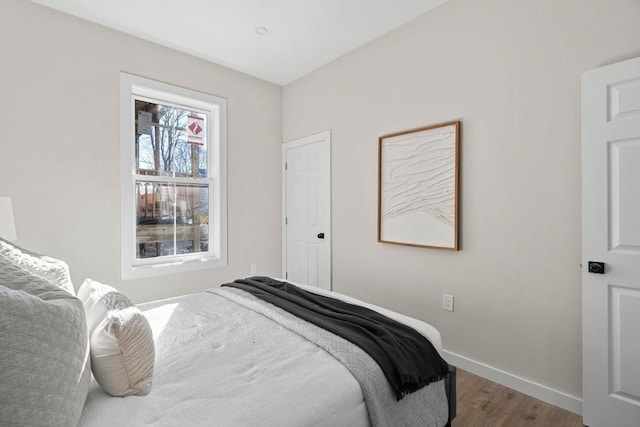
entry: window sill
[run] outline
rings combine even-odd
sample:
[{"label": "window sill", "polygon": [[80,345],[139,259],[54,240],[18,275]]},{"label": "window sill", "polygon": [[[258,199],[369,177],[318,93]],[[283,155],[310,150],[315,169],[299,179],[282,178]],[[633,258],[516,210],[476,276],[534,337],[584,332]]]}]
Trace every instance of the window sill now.
[{"label": "window sill", "polygon": [[130,280],[161,276],[169,274],[176,274],[226,266],[226,260],[222,258],[195,258],[197,259],[178,260],[161,263],[157,263],[146,265],[133,266],[129,265],[121,265],[121,274],[122,280]]}]

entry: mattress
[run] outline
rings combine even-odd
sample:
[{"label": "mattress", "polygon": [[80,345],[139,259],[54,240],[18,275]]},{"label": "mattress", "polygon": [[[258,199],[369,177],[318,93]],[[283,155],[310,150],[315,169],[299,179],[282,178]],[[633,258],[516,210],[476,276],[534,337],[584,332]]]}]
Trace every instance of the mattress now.
[{"label": "mattress", "polygon": [[[318,426],[369,426],[369,418],[360,385],[349,371],[331,355],[313,343],[258,313],[244,308],[232,301],[214,293],[204,292],[140,305],[152,328],[156,345],[156,365],[151,392],[147,396],[112,397],[103,392],[96,382],[92,382],[80,423],[81,426],[175,426],[179,425],[232,427],[243,426],[279,426],[283,427]],[[340,295],[346,301],[359,303],[412,326],[430,339],[439,352],[441,348],[440,335],[436,329],[420,321]],[[312,288],[316,292],[337,297],[335,293]]]}]

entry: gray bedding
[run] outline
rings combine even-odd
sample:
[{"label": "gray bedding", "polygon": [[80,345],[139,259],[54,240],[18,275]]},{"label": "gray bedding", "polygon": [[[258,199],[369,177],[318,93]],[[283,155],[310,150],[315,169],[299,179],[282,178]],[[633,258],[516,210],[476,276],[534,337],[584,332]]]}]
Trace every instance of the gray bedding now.
[{"label": "gray bedding", "polygon": [[369,421],[373,427],[417,426],[440,427],[446,425],[449,413],[446,394],[443,380],[431,384],[397,401],[381,369],[368,354],[352,343],[315,325],[302,320],[287,312],[238,289],[230,288],[221,288],[208,291],[229,299],[243,306],[259,313],[302,336],[325,350],[342,363],[358,381],[363,394],[369,415]]}]

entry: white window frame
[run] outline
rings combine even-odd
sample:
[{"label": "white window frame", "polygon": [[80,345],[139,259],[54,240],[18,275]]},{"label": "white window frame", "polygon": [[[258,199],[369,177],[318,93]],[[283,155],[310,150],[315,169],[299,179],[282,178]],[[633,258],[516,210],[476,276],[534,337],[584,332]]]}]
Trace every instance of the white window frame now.
[{"label": "white window frame", "polygon": [[[121,122],[121,275],[123,280],[136,279],[191,271],[227,265],[227,203],[226,168],[226,99],[175,86],[122,72],[120,76]],[[209,252],[141,259],[136,259],[136,181],[166,181],[161,177],[137,174],[134,137],[135,133],[135,121],[134,116],[136,99],[142,98],[159,103],[202,112],[207,115],[207,177],[203,179],[209,184]],[[187,178],[180,181],[198,184],[197,180],[191,180]]]}]

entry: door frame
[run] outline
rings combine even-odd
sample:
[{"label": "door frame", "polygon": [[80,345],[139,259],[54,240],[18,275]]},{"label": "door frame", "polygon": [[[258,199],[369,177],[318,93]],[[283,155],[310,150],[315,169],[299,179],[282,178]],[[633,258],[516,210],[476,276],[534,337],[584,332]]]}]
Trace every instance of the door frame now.
[{"label": "door frame", "polygon": [[321,144],[321,148],[325,151],[325,156],[326,162],[323,166],[327,173],[327,178],[325,181],[325,201],[327,212],[327,231],[324,239],[328,249],[328,290],[332,290],[332,232],[331,209],[331,130],[327,130],[285,142],[282,145],[281,163],[282,179],[282,212],[281,216],[282,238],[282,276],[286,281],[287,267],[287,190],[286,167],[287,151],[293,149],[312,144]]}]

